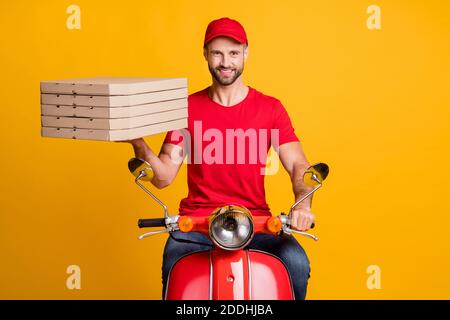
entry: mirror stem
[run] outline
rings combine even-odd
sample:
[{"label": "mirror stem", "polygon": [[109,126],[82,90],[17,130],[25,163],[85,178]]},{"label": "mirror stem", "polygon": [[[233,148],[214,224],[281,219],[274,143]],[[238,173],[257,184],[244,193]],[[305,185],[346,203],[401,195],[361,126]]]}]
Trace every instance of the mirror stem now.
[{"label": "mirror stem", "polygon": [[322,186],[322,184],[319,184],[318,186],[301,198],[301,199],[294,203],[290,209],[288,217],[291,218],[292,211],[294,210],[297,205],[303,201],[308,197]]},{"label": "mirror stem", "polygon": [[146,188],[141,184],[139,180],[143,177],[147,175],[146,174],[144,171],[141,171],[141,172],[137,178],[136,176],[135,183],[149,195],[160,205],[163,207],[164,211],[164,217],[167,218],[169,217],[168,213],[168,209],[166,205],[162,202],[152,193]]}]

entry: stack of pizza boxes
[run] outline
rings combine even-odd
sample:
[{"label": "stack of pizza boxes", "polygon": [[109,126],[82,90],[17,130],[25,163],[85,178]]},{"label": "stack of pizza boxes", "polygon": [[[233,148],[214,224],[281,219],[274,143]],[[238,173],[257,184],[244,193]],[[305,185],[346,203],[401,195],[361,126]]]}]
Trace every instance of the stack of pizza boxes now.
[{"label": "stack of pizza boxes", "polygon": [[100,77],[98,78],[91,78],[41,82],[41,134],[45,137],[51,137],[111,141],[128,140],[177,129],[186,128],[188,115],[187,102],[188,91],[186,78],[114,78]]}]

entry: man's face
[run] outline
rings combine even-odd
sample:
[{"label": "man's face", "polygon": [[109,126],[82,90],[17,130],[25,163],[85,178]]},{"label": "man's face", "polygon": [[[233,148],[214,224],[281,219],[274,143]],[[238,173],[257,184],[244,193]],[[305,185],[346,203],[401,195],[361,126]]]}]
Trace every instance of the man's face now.
[{"label": "man's face", "polygon": [[224,86],[230,85],[235,82],[236,79],[240,77],[243,71],[248,49],[246,45],[238,43],[231,39],[226,37],[217,37],[207,44],[207,46],[204,51],[205,58],[208,62],[208,66],[211,74],[218,83]]}]

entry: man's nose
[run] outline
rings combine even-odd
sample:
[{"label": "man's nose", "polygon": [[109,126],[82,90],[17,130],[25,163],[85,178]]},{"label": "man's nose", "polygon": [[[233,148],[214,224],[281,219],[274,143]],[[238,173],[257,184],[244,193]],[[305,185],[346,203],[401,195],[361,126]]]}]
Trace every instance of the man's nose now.
[{"label": "man's nose", "polygon": [[226,55],[223,55],[222,62],[222,67],[227,68],[231,67],[231,62],[230,64],[231,59]]}]

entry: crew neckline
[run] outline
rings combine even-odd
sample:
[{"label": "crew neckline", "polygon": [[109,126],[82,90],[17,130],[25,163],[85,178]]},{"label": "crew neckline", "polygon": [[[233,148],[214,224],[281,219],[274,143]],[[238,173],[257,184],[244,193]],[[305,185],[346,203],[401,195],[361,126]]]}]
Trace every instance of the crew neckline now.
[{"label": "crew neckline", "polygon": [[213,100],[209,95],[209,88],[211,87],[207,87],[205,90],[207,99],[212,103],[212,104],[225,109],[232,109],[238,107],[248,100],[253,90],[254,89],[250,86],[248,86],[248,90],[247,94],[244,98],[244,99],[237,103],[233,105],[227,106],[222,105]]}]

